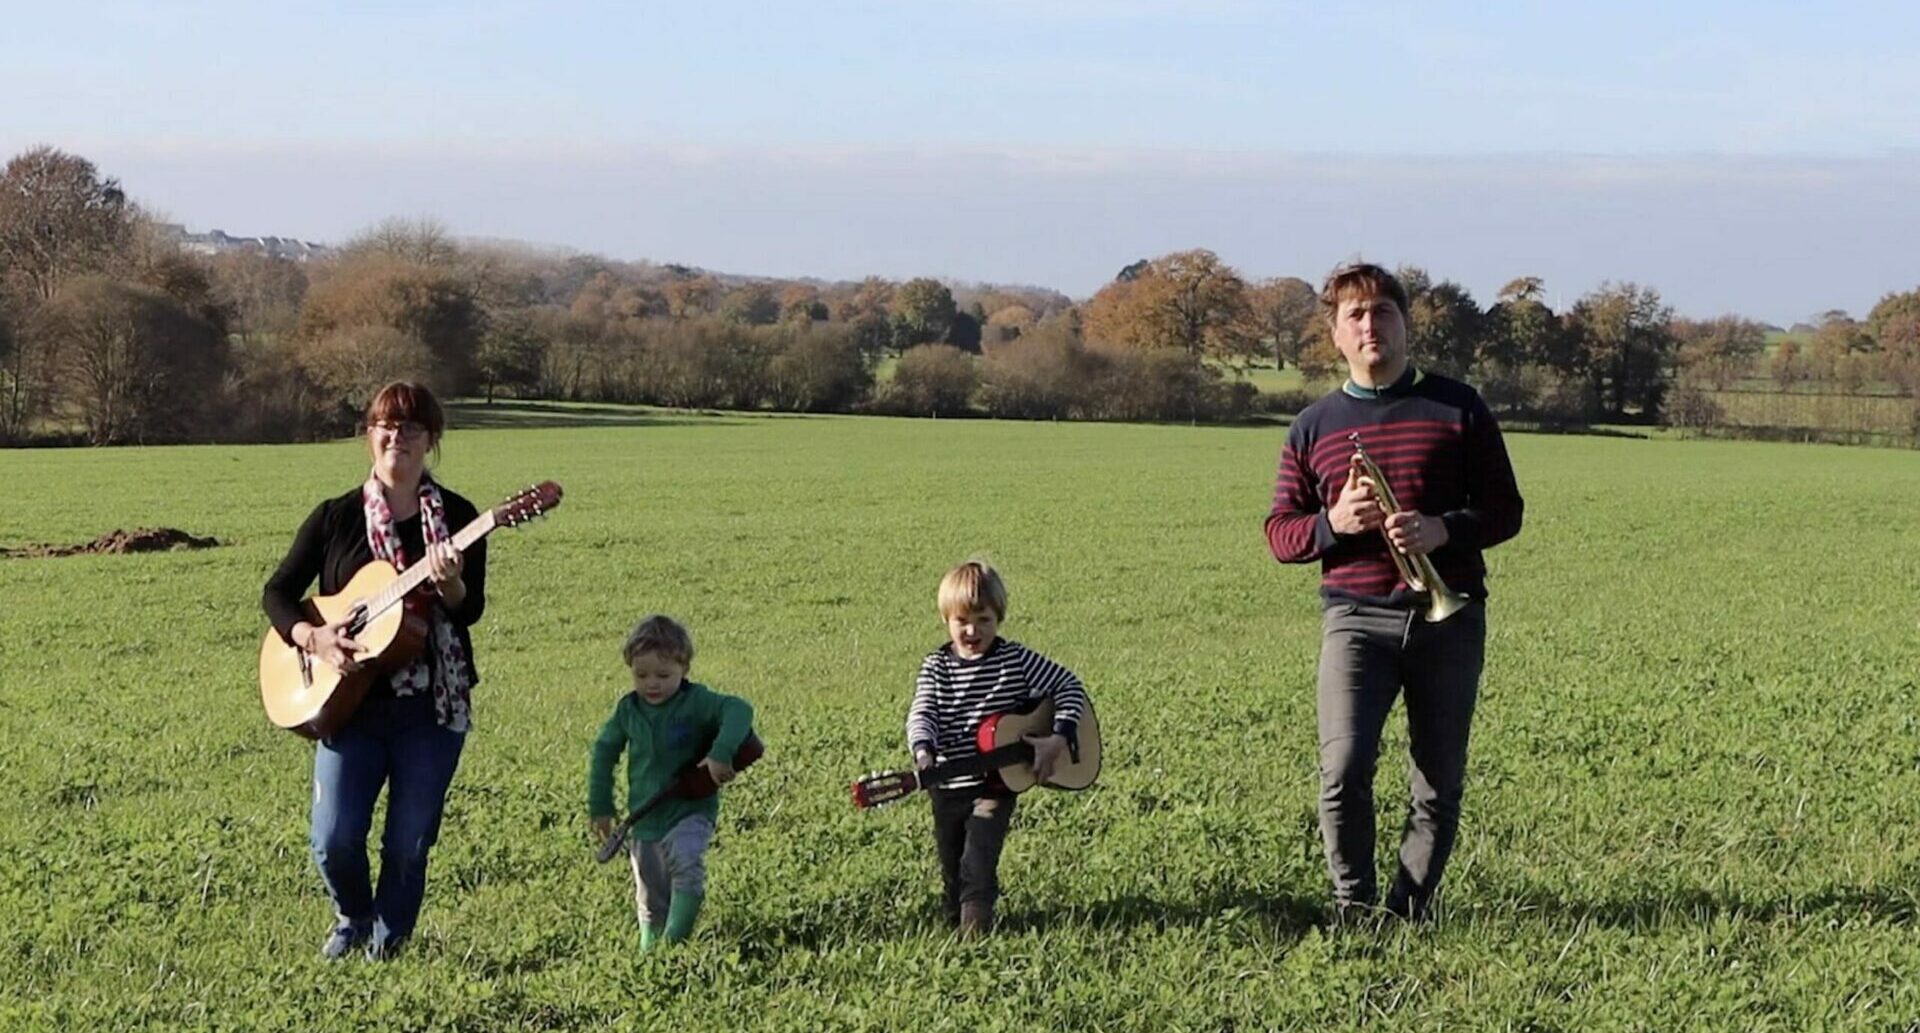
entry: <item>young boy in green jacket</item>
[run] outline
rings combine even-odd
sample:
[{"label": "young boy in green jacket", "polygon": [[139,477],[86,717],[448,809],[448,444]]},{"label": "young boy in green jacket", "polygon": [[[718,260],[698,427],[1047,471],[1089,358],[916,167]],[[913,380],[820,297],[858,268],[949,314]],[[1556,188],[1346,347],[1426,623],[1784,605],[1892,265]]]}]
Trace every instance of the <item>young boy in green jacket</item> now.
[{"label": "young boy in green jacket", "polygon": [[[593,743],[588,778],[588,809],[594,835],[603,841],[613,829],[612,768],[623,749],[627,753],[627,806],[631,810],[675,780],[683,769],[698,760],[717,785],[724,785],[736,776],[731,762],[750,731],[753,708],[745,701],[685,680],[694,654],[691,636],[683,626],[662,614],[644,618],[628,635],[622,653],[633,674],[633,691],[623,696]],[[690,936],[705,896],[705,855],[714,833],[719,794],[699,799],[668,798],[632,828],[628,841],[643,951],[660,942],[676,943]]]}]

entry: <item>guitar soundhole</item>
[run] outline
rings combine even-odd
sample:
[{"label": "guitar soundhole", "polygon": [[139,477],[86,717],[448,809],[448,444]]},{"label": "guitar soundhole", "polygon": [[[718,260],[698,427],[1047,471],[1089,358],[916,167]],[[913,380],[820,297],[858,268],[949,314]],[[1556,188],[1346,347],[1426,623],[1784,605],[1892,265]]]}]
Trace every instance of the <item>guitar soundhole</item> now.
[{"label": "guitar soundhole", "polygon": [[352,609],[347,627],[349,637],[356,637],[365,630],[368,623],[367,611],[364,603],[358,603]]}]

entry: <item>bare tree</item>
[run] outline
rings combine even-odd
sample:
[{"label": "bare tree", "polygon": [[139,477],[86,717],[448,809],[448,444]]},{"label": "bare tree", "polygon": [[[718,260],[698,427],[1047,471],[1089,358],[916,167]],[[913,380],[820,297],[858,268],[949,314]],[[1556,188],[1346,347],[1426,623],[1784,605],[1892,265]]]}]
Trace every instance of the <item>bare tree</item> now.
[{"label": "bare tree", "polygon": [[926,344],[907,349],[901,357],[880,401],[885,408],[902,414],[935,416],[959,414],[966,411],[980,378],[978,359],[948,344]]},{"label": "bare tree", "polygon": [[30,293],[42,301],[51,300],[68,278],[105,269],[118,251],[125,246],[133,229],[133,212],[117,180],[101,178],[91,161],[42,145],[14,157],[0,174],[0,269],[23,282]]},{"label": "bare tree", "polygon": [[1279,369],[1284,369],[1289,362],[1297,363],[1301,352],[1311,339],[1312,325],[1318,314],[1318,293],[1306,281],[1293,277],[1281,277],[1263,281],[1251,287],[1247,293],[1253,332],[1267,343]]},{"label": "bare tree", "polygon": [[1687,379],[1709,384],[1718,390],[1726,390],[1736,381],[1752,373],[1766,346],[1766,328],[1757,322],[1728,314],[1706,322],[1680,318],[1672,321],[1670,328],[1678,343],[1677,362]]},{"label": "bare tree", "polygon": [[381,385],[397,379],[430,380],[434,363],[429,349],[416,338],[388,325],[358,325],[342,327],[303,344],[299,352],[299,363],[313,381],[322,387],[335,404],[351,406],[370,397]]},{"label": "bare tree", "polygon": [[1867,331],[1879,354],[1880,373],[1906,392],[1920,398],[1920,288],[1911,291],[1886,295],[1873,307],[1866,321]]},{"label": "bare tree", "polygon": [[442,391],[459,392],[472,387],[475,356],[485,321],[469,282],[452,270],[375,253],[355,253],[331,264],[326,276],[315,281],[306,295],[298,333],[306,342],[321,341],[338,331],[384,326],[424,345],[432,359],[430,382]]},{"label": "bare tree", "polygon": [[67,404],[95,444],[176,440],[191,436],[201,419],[200,400],[212,393],[224,371],[225,341],[218,329],[187,310],[177,299],[153,288],[89,276],[75,279],[40,311],[39,333],[57,346],[59,377],[66,387]]},{"label": "bare tree", "polygon": [[236,330],[244,340],[283,341],[292,335],[298,324],[300,309],[308,288],[308,276],[300,264],[285,258],[248,251],[234,251],[215,256],[210,264],[214,285],[234,313]]},{"label": "bare tree", "polygon": [[427,266],[452,266],[460,260],[461,252],[445,225],[433,217],[406,218],[395,217],[384,220],[348,241],[342,250],[350,254],[370,253],[383,255],[406,262]]}]

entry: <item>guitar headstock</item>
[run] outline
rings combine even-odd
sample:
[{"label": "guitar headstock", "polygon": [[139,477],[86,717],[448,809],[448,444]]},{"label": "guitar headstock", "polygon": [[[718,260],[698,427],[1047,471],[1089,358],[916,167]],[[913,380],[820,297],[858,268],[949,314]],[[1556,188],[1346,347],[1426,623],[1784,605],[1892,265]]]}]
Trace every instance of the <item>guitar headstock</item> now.
[{"label": "guitar headstock", "polygon": [[916,773],[909,771],[873,772],[851,783],[851,797],[856,808],[866,809],[890,803],[909,796],[920,787]]},{"label": "guitar headstock", "polygon": [[563,498],[562,488],[556,482],[549,480],[526,488],[494,508],[492,512],[496,526],[516,526],[531,520],[558,506]]}]

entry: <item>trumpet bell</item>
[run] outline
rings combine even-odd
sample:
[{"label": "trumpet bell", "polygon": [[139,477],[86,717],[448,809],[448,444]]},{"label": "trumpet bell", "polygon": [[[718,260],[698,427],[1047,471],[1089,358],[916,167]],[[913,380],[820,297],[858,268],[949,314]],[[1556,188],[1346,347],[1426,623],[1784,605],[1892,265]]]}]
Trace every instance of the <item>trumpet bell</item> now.
[{"label": "trumpet bell", "polygon": [[1425,613],[1425,620],[1430,623],[1438,623],[1444,621],[1471,603],[1469,598],[1444,590],[1434,590],[1429,592],[1429,603]]}]

